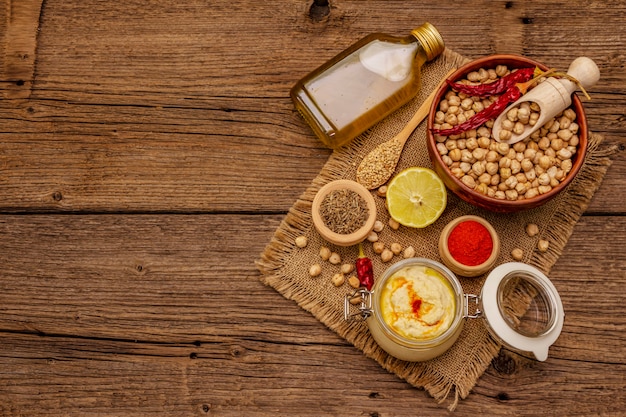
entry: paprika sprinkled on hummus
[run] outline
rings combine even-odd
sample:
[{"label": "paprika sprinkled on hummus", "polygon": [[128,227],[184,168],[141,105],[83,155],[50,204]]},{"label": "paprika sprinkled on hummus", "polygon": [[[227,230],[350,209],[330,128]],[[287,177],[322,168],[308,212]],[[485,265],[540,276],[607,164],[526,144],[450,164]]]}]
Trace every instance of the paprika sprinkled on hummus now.
[{"label": "paprika sprinkled on hummus", "polygon": [[435,338],[443,333],[450,327],[455,315],[455,296],[452,288],[445,278],[438,272],[430,268],[416,265],[400,269],[389,278],[381,292],[381,311],[383,320],[397,333],[405,338],[420,340]]}]

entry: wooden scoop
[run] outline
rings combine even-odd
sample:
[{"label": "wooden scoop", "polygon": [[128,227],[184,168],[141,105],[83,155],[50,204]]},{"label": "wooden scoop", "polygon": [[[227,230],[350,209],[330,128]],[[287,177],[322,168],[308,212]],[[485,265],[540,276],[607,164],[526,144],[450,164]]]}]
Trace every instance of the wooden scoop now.
[{"label": "wooden scoop", "polygon": [[[497,141],[512,144],[523,140],[540,128],[548,121],[566,109],[571,105],[571,96],[578,88],[578,84],[566,78],[558,78],[550,77],[542,82],[504,110],[495,121],[492,130],[492,137]],[[500,140],[500,135],[502,122],[507,116],[507,112],[511,109],[519,106],[523,102],[536,103],[540,108],[539,118],[533,126],[527,125],[521,134],[512,133],[511,138],[507,140]],[[600,72],[594,61],[586,57],[579,57],[570,64],[567,74],[577,80],[585,90],[596,84],[600,77]]]},{"label": "wooden scoop", "polygon": [[417,111],[402,130],[395,136],[389,140],[379,145],[368,154],[364,158],[357,169],[356,178],[358,182],[370,190],[377,188],[386,183],[394,172],[405,144],[411,134],[429,113],[430,107],[435,96],[445,81],[456,69],[454,67],[445,75],[437,86],[419,107]]}]

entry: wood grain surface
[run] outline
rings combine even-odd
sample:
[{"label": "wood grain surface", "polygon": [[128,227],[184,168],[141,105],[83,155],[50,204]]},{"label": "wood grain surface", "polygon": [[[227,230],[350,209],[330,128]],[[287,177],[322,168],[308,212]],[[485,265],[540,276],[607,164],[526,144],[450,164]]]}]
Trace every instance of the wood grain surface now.
[{"label": "wood grain surface", "polygon": [[561,69],[582,54],[597,61],[602,80],[590,90],[592,100],[585,103],[590,129],[605,136],[603,147],[615,149],[612,166],[550,275],[562,298],[566,313],[565,325],[546,362],[536,362],[504,349],[453,414],[508,416],[614,416],[626,414],[626,305],[622,299],[626,280],[626,160],[625,4],[621,1],[377,1],[361,0],[256,2],[248,0],[186,1],[0,0],[0,416],[167,415],[196,416],[420,416],[451,415],[446,407],[378,366],[294,304],[260,283],[254,263],[292,204],[315,177],[330,154],[294,110],[287,92],[298,79],[367,33],[379,31],[400,35],[428,20],[441,31],[448,47],[470,58],[497,53],[519,53]]}]

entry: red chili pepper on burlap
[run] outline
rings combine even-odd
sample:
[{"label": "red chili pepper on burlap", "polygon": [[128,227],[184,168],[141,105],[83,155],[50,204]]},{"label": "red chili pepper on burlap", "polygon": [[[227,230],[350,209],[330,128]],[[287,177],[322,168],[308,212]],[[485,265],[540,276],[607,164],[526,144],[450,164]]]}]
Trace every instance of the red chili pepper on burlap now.
[{"label": "red chili pepper on burlap", "polygon": [[487,83],[475,85],[471,85],[450,81],[446,81],[451,88],[458,92],[467,94],[473,96],[484,97],[503,93],[516,84],[528,81],[535,76],[540,74],[542,71],[535,67],[530,67],[528,68],[522,68],[508,74],[491,83]]},{"label": "red chili pepper on burlap", "polygon": [[361,244],[359,244],[359,256],[355,263],[356,270],[359,281],[361,286],[366,288],[370,292],[372,288],[374,283],[374,278],[372,261],[364,255],[363,249]]}]

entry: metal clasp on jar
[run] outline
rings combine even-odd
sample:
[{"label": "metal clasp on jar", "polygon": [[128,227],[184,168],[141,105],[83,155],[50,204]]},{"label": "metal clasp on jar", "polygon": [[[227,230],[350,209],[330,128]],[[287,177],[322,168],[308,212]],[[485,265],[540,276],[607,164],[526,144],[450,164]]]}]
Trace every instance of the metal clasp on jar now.
[{"label": "metal clasp on jar", "polygon": [[[473,294],[464,294],[465,302],[465,306],[464,317],[474,319],[482,317],[483,313],[479,308],[480,302],[480,296]],[[469,314],[469,308],[470,300],[474,302],[476,306],[473,314]]]},{"label": "metal clasp on jar", "polygon": [[[349,322],[352,321],[364,321],[373,313],[372,304],[372,292],[364,288],[359,288],[354,293],[346,295],[344,299],[344,319]],[[353,313],[352,310],[358,310]]]}]

